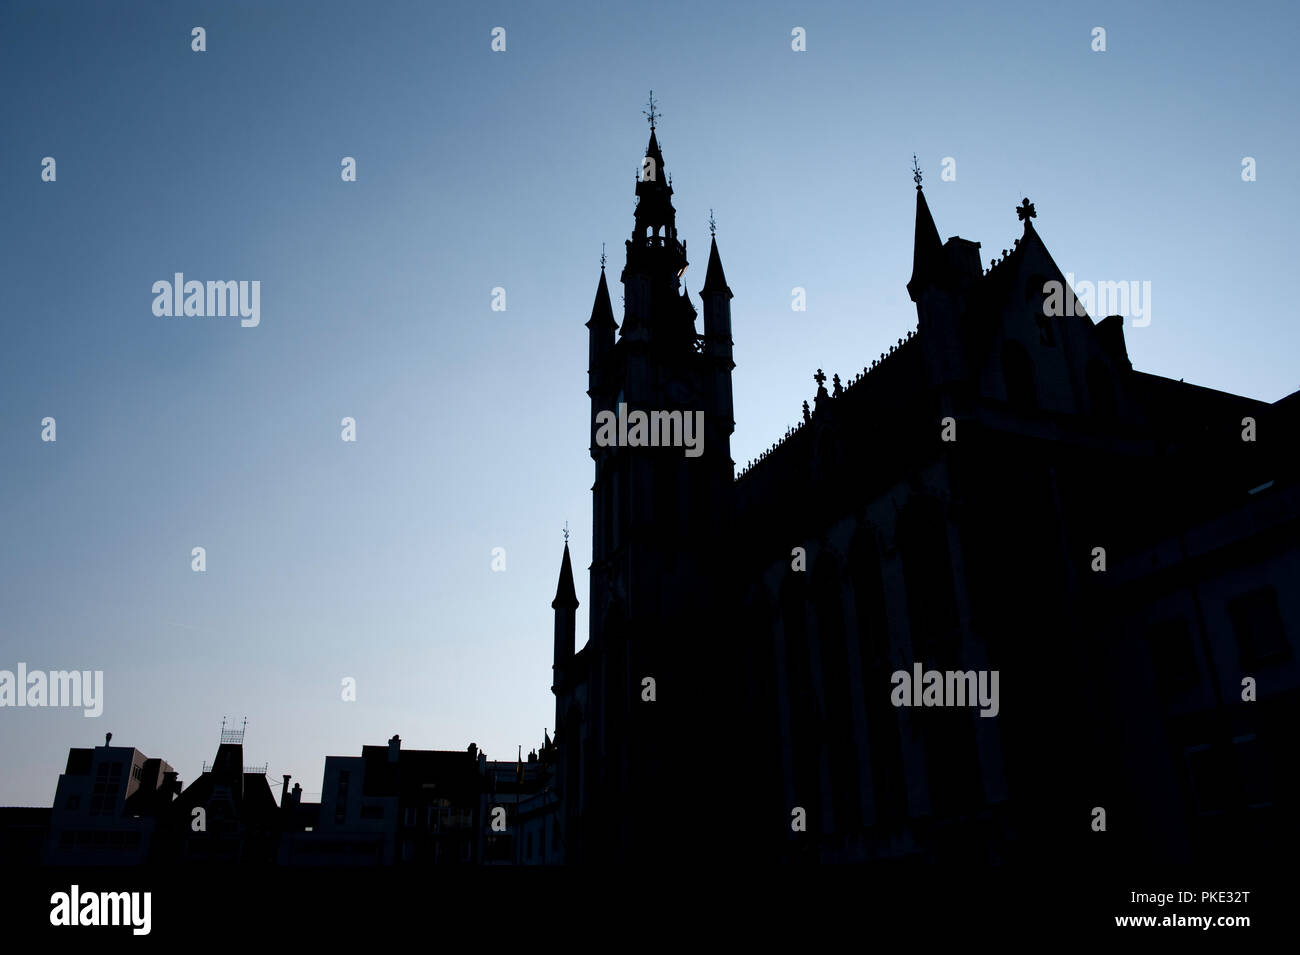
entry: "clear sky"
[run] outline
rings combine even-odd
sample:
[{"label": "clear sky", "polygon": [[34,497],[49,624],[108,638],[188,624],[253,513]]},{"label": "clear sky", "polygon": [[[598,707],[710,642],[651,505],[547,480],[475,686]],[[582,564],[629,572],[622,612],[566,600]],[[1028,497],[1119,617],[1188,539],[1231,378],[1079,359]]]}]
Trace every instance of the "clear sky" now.
[{"label": "clear sky", "polygon": [[[1297,219],[1297,6],[1292,3],[698,3],[10,3],[0,10],[0,666],[105,671],[104,715],[53,709],[0,709],[0,804],[49,805],[69,747],[102,744],[103,735],[173,763],[188,784],[215,752],[222,716],[248,721],[245,758],[319,791],[324,758],[401,735],[406,747],[463,749],[473,740],[493,759],[509,759],[553,728],[551,607],[567,519],[579,587],[579,645],[585,640],[590,529],[586,322],[607,242],[614,304],[647,127],[641,109],[652,87],[664,113],[658,131],[692,265],[685,280],[698,307],[711,209],[734,296],[736,460],[742,466],[795,422],[819,366],[848,378],[916,324],[907,294],[915,197],[910,167],[916,153],[940,233],[981,241],[985,264],[1022,233],[1013,209],[1027,195],[1056,263],[1082,280],[1151,282],[1151,324],[1125,330],[1135,368],[1272,401],[1297,388],[1294,225]],[[155,317],[152,284],[178,273],[199,280],[259,280],[262,320]],[[207,572],[191,572],[192,547],[206,547]],[[207,52],[191,51],[191,27],[205,27]],[[357,159],[357,182],[341,181],[342,157]],[[357,442],[340,440],[342,417],[356,418]],[[1242,182],[1242,157],[1255,157],[1258,181]],[[43,417],[57,419],[57,442],[41,441]],[[807,311],[791,311],[793,287],[807,289]],[[506,549],[506,571],[492,572],[492,548]],[[341,700],[343,678],[357,680],[356,702]],[[491,310],[493,287],[506,289],[506,311]],[[1106,52],[1091,50],[1095,26],[1106,28]],[[40,179],[45,156],[56,158],[56,181]],[[943,158],[955,159],[956,181],[940,181]],[[496,26],[506,28],[506,52],[491,51]],[[806,52],[791,50],[793,28],[806,30]]]}]

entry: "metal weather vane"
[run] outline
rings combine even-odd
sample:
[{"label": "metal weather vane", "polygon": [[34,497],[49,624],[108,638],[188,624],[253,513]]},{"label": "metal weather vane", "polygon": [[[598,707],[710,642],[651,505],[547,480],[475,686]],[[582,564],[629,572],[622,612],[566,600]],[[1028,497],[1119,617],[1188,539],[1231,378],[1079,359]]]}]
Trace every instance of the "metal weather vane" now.
[{"label": "metal weather vane", "polygon": [[663,116],[658,110],[656,102],[653,94],[653,90],[650,91],[647,107],[642,112],[648,119],[652,131],[655,129],[657,120]]}]

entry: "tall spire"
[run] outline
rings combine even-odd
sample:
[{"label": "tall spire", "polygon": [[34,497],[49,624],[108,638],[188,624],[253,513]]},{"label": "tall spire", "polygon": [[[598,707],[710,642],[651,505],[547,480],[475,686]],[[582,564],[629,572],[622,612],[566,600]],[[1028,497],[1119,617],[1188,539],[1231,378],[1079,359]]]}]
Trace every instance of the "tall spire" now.
[{"label": "tall spire", "polygon": [[654,160],[653,168],[643,161],[641,181],[661,181],[667,184],[666,175],[663,171],[663,156],[654,128],[652,127],[646,151],[645,158]]},{"label": "tall spire", "polygon": [[637,200],[635,237],[645,238],[647,227],[657,236],[661,235],[676,240],[675,211],[671,203],[672,188],[665,169],[663,157],[656,135],[656,121],[660,116],[651,91],[650,102],[644,111],[650,122],[650,135],[636,187]]},{"label": "tall spire", "polygon": [[556,697],[556,726],[560,726],[566,710],[564,698],[568,684],[567,668],[574,656],[576,631],[576,610],[579,605],[576,593],[567,539],[567,524],[566,537],[556,595],[552,603],[554,614],[553,670],[552,691]]},{"label": "tall spire", "polygon": [[577,599],[568,543],[566,538],[562,559],[562,564],[555,598],[552,603],[552,609],[573,609],[578,607],[579,603]]},{"label": "tall spire", "polygon": [[714,292],[724,293],[730,299],[732,294],[727,284],[716,241],[716,235],[711,240],[711,247],[706,272],[705,282],[701,292],[702,297]]},{"label": "tall spire", "polygon": [[611,300],[607,284],[605,271],[603,264],[590,318],[585,327],[592,330],[606,327],[617,328],[617,324],[613,316]]},{"label": "tall spire", "polygon": [[652,128],[636,186],[637,206],[635,215],[638,235],[644,235],[644,226],[663,227],[669,236],[675,237],[675,210],[672,205],[671,198],[673,190],[665,172],[663,155],[654,130]]},{"label": "tall spire", "polygon": [[708,440],[715,449],[717,467],[723,469],[714,476],[720,486],[728,488],[734,476],[730,453],[730,438],[734,430],[734,412],[731,374],[734,367],[730,301],[733,295],[727,284],[716,239],[716,225],[710,212],[711,245],[704,285],[700,292],[703,309],[705,350],[704,354],[712,370],[706,389],[706,413],[711,424]]},{"label": "tall spire", "polygon": [[914,155],[914,180],[916,184],[917,198],[914,237],[914,259],[913,274],[907,285],[908,294],[914,302],[918,302],[922,292],[927,285],[937,280],[941,271],[943,256],[943,246],[921,186],[921,174]]},{"label": "tall spire", "polygon": [[[681,278],[688,265],[686,243],[679,239],[676,226],[672,183],[666,172],[654,125],[636,184],[636,204],[632,236],[627,243],[627,260],[621,279],[625,287],[623,320],[619,336],[638,340],[652,337],[671,348],[693,348],[696,312],[681,288]],[[661,117],[655,104],[645,114],[656,122]]]}]

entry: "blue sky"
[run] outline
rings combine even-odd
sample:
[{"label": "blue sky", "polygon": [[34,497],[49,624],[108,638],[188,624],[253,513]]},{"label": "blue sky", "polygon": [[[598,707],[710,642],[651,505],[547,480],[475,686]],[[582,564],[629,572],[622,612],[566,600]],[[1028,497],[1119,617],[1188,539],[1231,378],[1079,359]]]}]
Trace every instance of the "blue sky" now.
[{"label": "blue sky", "polygon": [[[0,669],[103,669],[106,711],[0,709],[0,804],[48,805],[69,747],[113,741],[169,760],[188,783],[215,751],[221,718],[249,719],[245,758],[319,791],[323,760],[400,734],[408,747],[462,749],[472,742],[503,760],[552,729],[551,610],[566,519],[573,534],[584,640],[592,467],[587,451],[586,329],[605,241],[614,301],[647,126],[640,111],[651,87],[663,109],[659,135],[692,265],[685,282],[698,304],[712,207],[733,302],[736,426],[732,454],[741,466],[795,422],[817,367],[849,377],[916,324],[908,294],[916,153],[940,233],[981,241],[985,264],[1022,232],[1013,210],[1028,195],[1057,264],[1080,279],[1151,281],[1151,325],[1125,330],[1135,368],[1272,401],[1297,388],[1295,311],[1288,299],[1297,212],[1296,7],[1278,2],[1235,11],[1198,3],[847,4],[36,3],[8,2],[0,12],[0,269],[5,291],[0,354]],[[261,323],[153,316],[151,285],[180,271],[194,279],[261,281]],[[341,182],[341,157],[356,157],[358,182]],[[341,417],[357,419],[357,443],[340,441]],[[191,547],[207,548],[207,572],[190,571]],[[57,418],[57,443],[39,440],[44,416]],[[207,52],[191,51],[191,27],[207,29]],[[807,289],[807,312],[790,310],[793,287]],[[44,156],[57,159],[57,181],[40,181]],[[1107,52],[1090,49],[1093,27],[1107,29]],[[807,52],[791,51],[792,28],[807,30]],[[942,158],[956,159],[956,181],[939,181]],[[341,701],[342,678],[357,680],[357,702]],[[1244,156],[1256,158],[1258,181],[1241,181]],[[494,26],[506,28],[506,52],[489,49]],[[492,548],[506,548],[506,572],[491,571]],[[507,310],[490,310],[495,286],[506,288]]]}]

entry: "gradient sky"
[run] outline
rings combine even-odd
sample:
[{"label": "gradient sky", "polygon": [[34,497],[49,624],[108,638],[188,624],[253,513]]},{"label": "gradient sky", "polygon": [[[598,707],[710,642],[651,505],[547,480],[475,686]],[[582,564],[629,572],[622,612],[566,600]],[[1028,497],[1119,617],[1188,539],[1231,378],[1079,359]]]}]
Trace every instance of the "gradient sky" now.
[{"label": "gradient sky", "polygon": [[[1271,401],[1296,389],[1297,316],[1290,295],[1297,218],[1296,5],[1077,3],[953,4],[259,3],[4,3],[0,21],[0,669],[103,669],[106,711],[0,709],[0,804],[49,805],[69,747],[113,741],[169,760],[188,784],[216,751],[221,718],[248,719],[245,760],[294,776],[315,799],[326,754],[354,755],[398,732],[408,748],[463,749],[473,740],[493,759],[511,759],[553,727],[551,606],[567,519],[579,581],[579,645],[585,640],[590,528],[586,322],[607,242],[614,307],[647,125],[640,111],[652,87],[664,113],[658,130],[692,267],[685,281],[698,306],[711,208],[734,301],[736,460],[742,466],[795,422],[818,367],[850,377],[916,324],[909,297],[916,152],[940,234],[979,240],[985,264],[1022,233],[1013,208],[1028,195],[1055,261],[1079,279],[1151,281],[1151,325],[1125,330],[1135,368]],[[261,323],[153,316],[151,285],[179,271],[194,279],[261,281]],[[340,181],[341,157],[357,158],[358,182]],[[191,547],[207,548],[207,573],[190,571]],[[340,441],[341,417],[357,419],[357,443]],[[44,416],[57,418],[57,444],[39,440]],[[194,25],[207,28],[207,53],[189,49]],[[492,27],[507,28],[507,52],[490,51]],[[1256,157],[1258,182],[1241,181],[1242,157]],[[40,181],[43,156],[57,159],[57,182]],[[807,312],[791,311],[792,287],[807,288]],[[1092,27],[1107,29],[1107,52],[1090,50]],[[491,572],[491,548],[506,548],[507,571]],[[492,287],[507,289],[507,311],[490,310]],[[807,29],[807,52],[791,52],[793,27]],[[341,701],[342,678],[357,679],[358,701]],[[939,181],[945,156],[956,158],[957,181]]]}]

